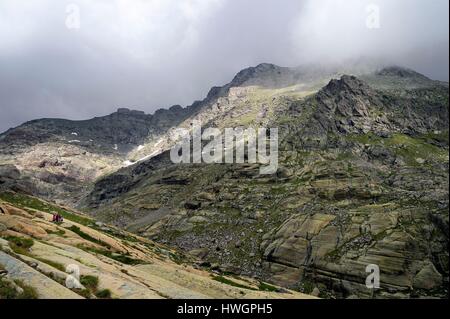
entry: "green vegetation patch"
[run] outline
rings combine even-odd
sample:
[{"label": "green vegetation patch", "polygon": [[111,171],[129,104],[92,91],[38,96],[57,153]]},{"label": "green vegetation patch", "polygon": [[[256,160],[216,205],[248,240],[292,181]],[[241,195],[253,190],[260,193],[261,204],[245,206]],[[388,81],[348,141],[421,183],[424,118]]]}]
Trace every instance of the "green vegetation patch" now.
[{"label": "green vegetation patch", "polygon": [[369,133],[365,134],[356,134],[348,135],[347,138],[348,140],[356,142],[361,144],[368,145],[376,145],[381,144],[382,138],[372,133]]},{"label": "green vegetation patch", "polygon": [[84,297],[90,299],[94,294],[97,298],[104,299],[110,299],[112,294],[111,293],[110,289],[106,289],[98,290],[99,280],[97,276],[87,275],[82,275],[80,278],[80,283],[86,288],[82,290],[76,290],[77,293]]},{"label": "green vegetation patch", "polygon": [[0,299],[21,299],[19,298],[18,297],[19,293],[17,291],[10,283],[8,283],[0,278]]},{"label": "green vegetation patch", "polygon": [[106,229],[108,230],[102,229],[100,228],[102,227],[98,227],[95,225],[91,228],[93,228],[97,230],[110,235],[119,239],[120,239],[131,242],[139,242],[139,240],[137,238],[130,234],[122,233],[122,232],[111,229]]},{"label": "green vegetation patch", "polygon": [[34,240],[30,238],[25,238],[13,236],[9,236],[5,238],[12,244],[24,249],[30,249],[34,244]]},{"label": "green vegetation patch", "polygon": [[421,136],[421,140],[422,139],[426,142],[431,144],[434,142],[441,143],[448,146],[449,144],[449,131],[447,130],[445,131],[441,131],[430,133],[425,134]]},{"label": "green vegetation patch", "polygon": [[104,299],[111,299],[111,295],[112,295],[110,290],[108,289],[104,289],[102,290],[101,290],[95,293],[95,295],[97,298]]},{"label": "green vegetation patch", "polygon": [[260,282],[259,285],[259,289],[260,291],[277,292],[279,291],[279,288],[276,287],[266,283],[262,282]]},{"label": "green vegetation patch", "polygon": [[111,254],[105,254],[105,256],[120,262],[124,264],[131,265],[136,265],[145,263],[141,260],[132,258],[126,255],[110,253]]},{"label": "green vegetation patch", "polygon": [[59,229],[56,231],[54,231],[46,229],[45,231],[48,233],[46,234],[53,235],[51,234],[63,237],[65,235],[65,231],[61,229]]},{"label": "green vegetation patch", "polygon": [[443,149],[431,144],[429,144],[424,140],[420,138],[415,138],[402,134],[394,134],[391,138],[387,139],[386,144],[388,146],[394,148],[394,152],[399,156],[403,157],[407,164],[414,166],[419,165],[417,161],[418,158],[425,159],[432,159],[441,160],[445,159],[448,155],[448,150]]},{"label": "green vegetation patch", "polygon": [[176,263],[180,265],[181,264],[185,263],[187,260],[186,256],[183,254],[179,253],[169,252],[169,258]]},{"label": "green vegetation patch", "polygon": [[8,282],[1,278],[0,279],[0,299],[38,299],[38,295],[36,291],[33,287],[26,285],[20,280],[16,280],[13,282],[23,290],[20,292],[16,289],[12,283]]},{"label": "green vegetation patch", "polygon": [[66,270],[66,268],[63,264],[46,259],[39,257],[37,257],[33,256],[33,258],[46,264],[54,268],[63,272],[67,271]]},{"label": "green vegetation patch", "polygon": [[14,280],[15,284],[22,288],[23,290],[23,292],[18,296],[22,299],[38,299],[38,295],[36,290],[32,287],[25,284],[23,281],[19,280]]},{"label": "green vegetation patch", "polygon": [[280,290],[279,288],[263,282],[259,282],[258,288],[250,287],[234,281],[225,277],[217,275],[215,275],[211,278],[216,281],[235,287],[250,290],[256,291],[257,290],[261,291],[274,292],[279,292]]},{"label": "green vegetation patch", "polygon": [[232,286],[239,288],[251,290],[256,290],[256,289],[251,287],[240,284],[222,276],[212,276],[213,280]]},{"label": "green vegetation patch", "polygon": [[0,199],[10,203],[24,209],[29,208],[49,213],[58,212],[63,218],[86,226],[92,224],[92,220],[86,217],[81,216],[67,211],[57,206],[49,204],[38,199],[33,197],[22,194],[10,192],[2,192],[0,195]]},{"label": "green vegetation patch", "polygon": [[347,139],[365,145],[375,145],[384,146],[394,152],[398,156],[404,159],[406,163],[411,166],[419,166],[424,164],[418,161],[419,159],[426,160],[432,160],[443,161],[448,159],[448,150],[429,143],[432,136],[434,136],[438,139],[445,139],[446,134],[430,134],[423,136],[413,137],[403,134],[394,134],[390,137],[386,138],[382,138],[372,133],[366,133],[368,134],[351,135],[347,136]]},{"label": "green vegetation patch", "polygon": [[311,294],[315,286],[313,282],[308,279],[303,279],[301,283],[299,284],[298,291],[299,291],[306,294]]},{"label": "green vegetation patch", "polygon": [[100,240],[95,238],[84,232],[77,226],[75,225],[71,225],[73,226],[66,228],[77,234],[82,238],[84,239],[100,245],[108,248],[108,250],[111,246],[108,244]]},{"label": "green vegetation patch", "polygon": [[80,282],[85,288],[90,290],[92,291],[96,291],[98,287],[99,281],[98,277],[90,275],[82,275],[80,278]]},{"label": "green vegetation patch", "polygon": [[89,252],[99,254],[127,265],[135,265],[142,264],[145,262],[144,261],[137,259],[135,259],[127,255],[111,252],[111,251],[96,249],[89,247],[79,246],[79,248]]},{"label": "green vegetation patch", "polygon": [[30,238],[26,238],[11,236],[4,238],[9,241],[9,244],[12,250],[16,253],[22,255],[29,255],[29,250],[34,244],[34,240]]},{"label": "green vegetation patch", "polygon": [[87,299],[91,299],[92,298],[92,294],[90,290],[88,289],[74,289],[72,290],[81,296]]},{"label": "green vegetation patch", "polygon": [[9,242],[11,248],[16,254],[23,255],[30,257],[48,265],[65,273],[65,267],[63,264],[33,255],[29,250],[34,244],[34,240],[32,239],[12,236],[5,237]]}]

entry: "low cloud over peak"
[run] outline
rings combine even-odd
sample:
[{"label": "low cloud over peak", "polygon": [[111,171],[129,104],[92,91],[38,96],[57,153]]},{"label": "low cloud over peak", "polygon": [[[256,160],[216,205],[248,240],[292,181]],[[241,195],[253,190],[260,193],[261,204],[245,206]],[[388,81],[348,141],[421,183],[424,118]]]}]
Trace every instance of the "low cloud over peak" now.
[{"label": "low cloud over peak", "polygon": [[[1,104],[0,131],[34,118],[57,117],[80,119],[110,113],[120,107],[140,109],[150,113],[159,108],[177,104],[185,105],[205,96],[211,86],[226,83],[241,69],[264,62],[293,66],[309,63],[324,64],[365,57],[380,59],[412,68],[434,79],[448,80],[448,0],[400,0],[303,0],[262,1],[252,0],[235,1],[227,0],[175,0],[93,1],[83,0],[67,2],[52,0],[5,0],[0,3],[0,88]],[[379,18],[373,16],[374,8],[378,8]]]}]

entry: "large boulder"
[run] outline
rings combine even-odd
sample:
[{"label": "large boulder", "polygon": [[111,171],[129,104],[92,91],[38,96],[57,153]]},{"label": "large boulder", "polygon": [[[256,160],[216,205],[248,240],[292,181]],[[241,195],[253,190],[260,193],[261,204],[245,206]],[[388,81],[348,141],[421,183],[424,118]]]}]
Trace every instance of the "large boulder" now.
[{"label": "large boulder", "polygon": [[442,275],[436,270],[435,266],[431,263],[427,263],[415,276],[413,282],[413,287],[417,289],[424,289],[429,290],[437,287],[442,284]]}]

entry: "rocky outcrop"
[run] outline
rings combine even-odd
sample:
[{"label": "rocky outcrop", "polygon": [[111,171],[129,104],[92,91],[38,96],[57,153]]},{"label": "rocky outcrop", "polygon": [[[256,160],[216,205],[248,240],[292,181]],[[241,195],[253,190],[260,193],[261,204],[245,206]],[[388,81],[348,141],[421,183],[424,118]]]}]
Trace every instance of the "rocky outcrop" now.
[{"label": "rocky outcrop", "polygon": [[332,80],[314,96],[299,104],[292,104],[284,116],[294,116],[293,122],[289,123],[286,139],[288,143],[296,145],[300,148],[326,148],[337,141],[332,139],[339,134],[352,135],[372,134],[383,138],[393,133],[402,133],[410,135],[424,134],[435,131],[439,132],[448,131],[448,106],[445,97],[449,92],[445,86],[439,85],[412,90],[388,91],[378,91],[356,77],[344,75],[339,79]]}]

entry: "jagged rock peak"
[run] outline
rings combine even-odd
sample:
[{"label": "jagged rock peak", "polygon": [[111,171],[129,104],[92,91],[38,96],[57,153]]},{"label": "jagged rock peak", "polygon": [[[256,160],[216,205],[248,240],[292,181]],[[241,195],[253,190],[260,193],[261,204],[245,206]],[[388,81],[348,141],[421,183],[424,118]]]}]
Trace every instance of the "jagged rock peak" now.
[{"label": "jagged rock peak", "polygon": [[394,76],[404,78],[420,78],[429,80],[427,77],[413,70],[407,68],[396,66],[390,66],[382,69],[377,72],[377,75],[384,76]]},{"label": "jagged rock peak", "polygon": [[286,72],[290,70],[289,68],[283,67],[268,63],[261,63],[255,67],[251,67],[244,69],[237,73],[237,74],[234,78],[231,83],[234,85],[241,85],[247,81],[251,79],[255,79],[256,78],[272,76],[276,74],[281,74]]},{"label": "jagged rock peak", "polygon": [[116,113],[119,114],[131,115],[144,116],[146,115],[144,111],[136,110],[132,110],[128,108],[118,108]]},{"label": "jagged rock peak", "polygon": [[332,79],[321,91],[328,94],[334,94],[340,91],[351,91],[360,94],[366,94],[372,91],[372,90],[366,83],[354,76],[350,75],[344,75],[339,79]]},{"label": "jagged rock peak", "polygon": [[268,63],[262,63],[254,67],[249,67],[242,70],[237,73],[231,82],[223,86],[215,86],[211,88],[205,100],[210,100],[227,94],[231,87],[235,87],[251,85],[256,85],[266,87],[277,87],[287,85],[297,81],[293,79],[295,73],[293,68],[283,67]]}]

